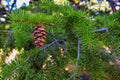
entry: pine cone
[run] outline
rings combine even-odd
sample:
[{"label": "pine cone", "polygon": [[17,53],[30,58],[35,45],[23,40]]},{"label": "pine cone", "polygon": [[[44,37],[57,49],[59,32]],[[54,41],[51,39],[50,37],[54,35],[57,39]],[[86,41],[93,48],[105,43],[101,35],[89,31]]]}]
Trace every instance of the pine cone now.
[{"label": "pine cone", "polygon": [[38,25],[34,28],[33,32],[34,42],[34,43],[37,48],[41,48],[43,45],[45,41],[46,36],[46,32],[44,28],[42,27],[44,26]]}]

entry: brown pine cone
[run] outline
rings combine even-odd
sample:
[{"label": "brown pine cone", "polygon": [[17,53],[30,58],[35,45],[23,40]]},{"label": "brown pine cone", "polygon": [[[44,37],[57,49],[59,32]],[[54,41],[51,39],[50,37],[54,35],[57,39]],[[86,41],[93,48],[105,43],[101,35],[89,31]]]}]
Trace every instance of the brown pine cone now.
[{"label": "brown pine cone", "polygon": [[46,30],[42,27],[44,26],[38,25],[34,28],[33,33],[34,43],[37,48],[41,48],[43,45],[45,41],[46,37]]}]

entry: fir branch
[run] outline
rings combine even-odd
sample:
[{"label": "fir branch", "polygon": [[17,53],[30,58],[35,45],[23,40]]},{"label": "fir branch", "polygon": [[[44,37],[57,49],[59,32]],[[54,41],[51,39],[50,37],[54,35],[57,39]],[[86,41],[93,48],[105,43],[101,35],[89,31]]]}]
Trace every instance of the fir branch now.
[{"label": "fir branch", "polygon": [[30,58],[34,56],[34,54],[32,54],[28,56],[24,62],[26,63]]},{"label": "fir branch", "polygon": [[108,28],[101,28],[97,30],[95,30],[92,32],[99,33],[106,32],[110,35],[113,40],[114,38],[110,33]]},{"label": "fir branch", "polygon": [[109,28],[101,28],[97,30],[92,31],[95,32],[109,32],[108,29]]},{"label": "fir branch", "polygon": [[60,41],[65,41],[66,39],[66,37],[62,37],[64,38],[56,39],[50,43],[45,45],[41,48],[39,49],[42,50],[43,50],[53,45],[54,44],[62,42]]},{"label": "fir branch", "polygon": [[41,22],[37,22],[24,20],[13,20],[16,22],[23,22],[32,23],[37,25],[41,24],[42,25],[43,24],[51,26],[52,26],[56,25],[52,23]]},{"label": "fir branch", "polygon": [[[4,80],[8,80],[10,76],[11,76],[21,68],[24,66],[23,64],[23,66],[19,66],[13,70],[13,71],[8,74],[8,76],[6,76]],[[26,63],[30,58],[34,56],[34,54],[32,54],[28,56],[24,62],[25,65]]]},{"label": "fir branch", "polygon": [[12,35],[12,33],[9,33],[6,39],[4,45],[4,49],[8,43],[8,42],[10,39]]},{"label": "fir branch", "polygon": [[[45,45],[41,48],[39,49],[42,50],[44,51],[44,54],[46,50],[45,49],[52,46],[53,45],[57,43],[61,43],[59,42],[67,40],[66,39],[66,37],[62,37],[64,38],[56,39],[50,43]],[[33,55],[34,57],[34,54],[32,54],[28,56],[24,62],[26,63]]]},{"label": "fir branch", "polygon": [[67,79],[70,80],[73,76],[75,78],[76,71],[78,66],[78,62],[80,58],[80,42],[78,37],[78,51],[77,55],[76,64],[74,70],[74,74],[70,76],[71,77]]},{"label": "fir branch", "polygon": [[0,32],[10,33],[14,32],[11,30],[0,30]]},{"label": "fir branch", "polygon": [[21,66],[20,66],[16,68],[11,72],[9,73],[7,77],[6,76],[4,80],[8,80],[10,76],[16,72],[16,71],[20,69]]},{"label": "fir branch", "polygon": [[[23,66],[19,66],[13,70],[13,71],[9,73],[7,77],[6,76],[4,80],[8,80],[8,78],[16,72],[21,68],[24,66],[23,64]],[[25,59],[24,64],[26,64],[26,63],[29,59],[35,55],[36,54],[32,54],[30,55]]]},{"label": "fir branch", "polygon": [[78,62],[80,58],[80,42],[78,37],[78,51],[76,63],[74,74],[75,75],[77,67],[78,67]]},{"label": "fir branch", "polygon": [[57,42],[59,41],[56,39],[54,41],[49,44],[45,45],[41,48],[39,49],[42,50],[43,50],[51,46]]}]

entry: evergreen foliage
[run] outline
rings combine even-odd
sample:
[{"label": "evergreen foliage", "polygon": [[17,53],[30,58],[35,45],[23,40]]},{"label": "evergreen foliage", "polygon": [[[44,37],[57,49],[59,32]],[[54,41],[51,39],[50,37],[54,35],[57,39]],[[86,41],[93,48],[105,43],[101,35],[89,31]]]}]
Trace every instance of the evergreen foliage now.
[{"label": "evergreen foliage", "polygon": [[[29,12],[23,9],[12,11],[10,15],[7,17],[11,20],[9,22],[11,27],[12,33],[12,40],[13,42],[8,44],[8,45],[12,44],[12,46],[7,46],[7,47],[20,49],[19,50],[19,54],[15,61],[11,61],[13,62],[11,64],[7,64],[3,63],[2,67],[2,71],[0,75],[1,80],[65,80],[69,79],[74,80],[87,80],[82,78],[81,76],[84,71],[89,74],[90,80],[119,80],[120,78],[118,70],[113,66],[109,65],[109,61],[117,59],[115,57],[120,55],[120,37],[119,39],[120,34],[119,29],[120,31],[120,11],[114,13],[110,15],[100,16],[95,16],[94,20],[90,18],[90,14],[85,11],[80,10],[76,10],[72,8],[67,4],[63,5],[59,5],[55,4],[49,0],[42,0],[37,3],[35,3],[37,7],[37,11],[32,12],[34,13],[29,13]],[[34,47],[32,33],[34,28],[35,28],[37,22],[40,22],[43,26],[47,32],[47,36],[46,41],[43,47],[39,49]],[[106,28],[109,30],[103,33],[99,32],[94,32],[94,30],[97,30],[101,28]],[[102,47],[105,46],[109,46],[111,49],[111,54],[105,51],[106,50]],[[66,65],[72,65],[71,71],[66,71],[65,69]],[[77,62],[76,59],[78,57],[78,53],[80,55],[80,59],[78,61],[78,66],[75,66]],[[80,40],[80,53],[77,45],[79,40]],[[63,57],[62,55],[61,48],[64,49]],[[4,43],[2,42],[0,41],[0,43]],[[109,55],[113,57],[109,57],[109,56]],[[73,68],[77,68],[76,70]],[[70,76],[73,75],[73,77]]]}]

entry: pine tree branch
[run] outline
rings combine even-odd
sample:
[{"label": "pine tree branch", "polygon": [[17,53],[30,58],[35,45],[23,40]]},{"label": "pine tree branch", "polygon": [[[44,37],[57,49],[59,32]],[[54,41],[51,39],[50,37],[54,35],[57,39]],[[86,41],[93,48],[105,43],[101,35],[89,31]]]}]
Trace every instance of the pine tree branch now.
[{"label": "pine tree branch", "polygon": [[16,71],[20,69],[21,66],[20,66],[16,68],[11,72],[9,73],[7,77],[6,76],[4,80],[8,80],[10,76],[16,72]]},{"label": "pine tree branch", "polygon": [[8,43],[8,42],[10,39],[12,35],[12,33],[9,33],[6,39],[4,44],[4,48],[6,48],[6,46]]},{"label": "pine tree branch", "polygon": [[[11,72],[7,75],[7,78],[6,76],[4,80],[8,80],[10,76],[20,69],[21,68],[24,66],[19,66],[17,67]],[[35,55],[33,54],[32,54],[28,56],[24,62],[25,65],[27,61],[33,56]]]},{"label": "pine tree branch", "polygon": [[78,52],[77,57],[76,64],[74,72],[74,76],[75,75],[77,67],[78,67],[78,62],[80,58],[80,42],[78,37]]},{"label": "pine tree branch", "polygon": [[113,40],[114,38],[110,33],[108,28],[101,28],[97,30],[95,30],[92,32],[99,33],[106,32],[110,35]]},{"label": "pine tree branch", "polygon": [[52,23],[41,22],[37,22],[24,20],[13,20],[16,22],[24,22],[36,24],[36,25],[41,24],[42,25],[43,24],[51,26],[52,26],[56,25]]},{"label": "pine tree branch", "polygon": [[39,49],[42,50],[43,50],[53,45],[54,44],[62,42],[60,41],[65,41],[66,39],[66,37],[62,37],[64,38],[56,39],[50,43],[45,45],[41,48]]},{"label": "pine tree branch", "polygon": [[69,76],[71,77],[67,79],[70,80],[71,80],[71,79],[73,76],[75,80],[76,71],[78,66],[78,62],[80,58],[80,42],[78,37],[78,51],[77,55],[76,64],[75,66],[73,75]]},{"label": "pine tree branch", "polygon": [[97,33],[98,32],[109,32],[108,29],[109,28],[101,28],[97,30],[92,31],[95,32]]},{"label": "pine tree branch", "polygon": [[33,55],[34,57],[34,54],[32,54],[28,56],[24,62],[26,63]]},{"label": "pine tree branch", "polygon": [[12,33],[14,31],[10,30],[0,30],[0,32]]},{"label": "pine tree branch", "polygon": [[[45,49],[48,48],[57,43],[61,43],[59,42],[67,40],[66,39],[66,37],[63,37],[59,39],[56,39],[50,43],[45,45],[41,48],[39,49],[42,50],[44,51],[45,54]],[[30,55],[30,57],[29,55],[25,61],[26,62],[33,56],[35,55],[33,54]]]}]

